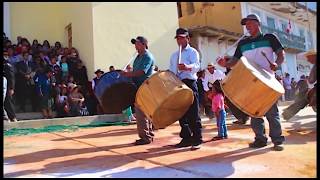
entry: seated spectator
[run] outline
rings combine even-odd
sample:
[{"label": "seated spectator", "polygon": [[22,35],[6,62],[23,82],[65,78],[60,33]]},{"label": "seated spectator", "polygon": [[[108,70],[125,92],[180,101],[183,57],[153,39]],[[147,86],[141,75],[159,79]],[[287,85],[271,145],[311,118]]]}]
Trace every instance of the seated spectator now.
[{"label": "seated spectator", "polygon": [[23,46],[27,47],[28,51],[30,47],[31,49],[31,45],[27,38],[22,38],[21,41],[22,46]]},{"label": "seated spectator", "polygon": [[55,46],[53,48],[54,51],[57,55],[59,52],[61,48],[62,50],[62,46],[60,42],[58,40],[56,43],[55,41]]},{"label": "seated spectator", "polygon": [[46,53],[41,51],[39,52],[39,56],[43,62],[44,61],[48,66],[50,64],[50,60]]},{"label": "seated spectator", "polygon": [[69,73],[73,75],[74,76],[75,76],[74,71],[77,67],[79,60],[80,62],[79,56],[76,49],[74,48],[73,47],[70,51],[70,53],[67,57],[67,61],[69,69]]},{"label": "seated spectator", "polygon": [[45,70],[47,67],[46,63],[38,56],[36,56],[34,57],[33,66],[33,70],[34,70],[36,74],[40,74],[45,72]]},{"label": "seated spectator", "polygon": [[114,66],[109,66],[109,72],[115,71],[115,70]]},{"label": "seated spectator", "polygon": [[17,62],[21,61],[20,60],[19,57],[14,54],[14,51],[13,46],[9,46],[11,47],[8,47],[7,51],[8,55],[8,60],[11,65],[15,66]]},{"label": "seated spectator", "polygon": [[61,49],[57,50],[56,55],[57,53],[57,62],[61,64],[61,60],[63,56],[67,57],[64,55],[64,49],[63,48],[59,48]]},{"label": "seated spectator", "polygon": [[61,84],[60,88],[61,88],[60,92],[57,96],[56,99],[56,103],[57,117],[66,117],[70,115],[70,107],[68,101],[68,95],[67,86],[65,84]]},{"label": "seated spectator", "polygon": [[50,58],[49,66],[53,72],[53,75],[56,81],[56,83],[60,84],[59,83],[61,82],[62,78],[61,79],[62,75],[61,68],[59,64],[58,64],[56,60],[56,56],[52,55]]},{"label": "seated spectator", "polygon": [[70,87],[68,86],[72,86],[72,84],[76,84],[75,79],[74,81],[74,76],[73,76],[69,74],[67,82],[67,86]]},{"label": "seated spectator", "polygon": [[50,52],[50,48],[51,48],[50,44],[48,40],[44,40],[44,42],[43,42],[41,51],[46,52],[44,53],[49,53]]},{"label": "seated spectator", "polygon": [[86,93],[88,89],[87,84],[88,80],[87,71],[86,67],[84,66],[81,60],[80,59],[77,63],[77,65],[73,72],[74,79],[77,85],[81,85],[82,89],[84,94],[86,94]]},{"label": "seated spectator", "polygon": [[51,85],[50,77],[51,77],[53,72],[52,72],[50,68],[47,68],[44,74],[37,74],[37,76],[35,76],[36,90],[37,94],[40,99],[40,104],[43,116],[43,118],[52,118],[52,110],[53,100],[51,97],[52,83]]},{"label": "seated spectator", "polygon": [[69,73],[69,68],[67,63],[66,60],[67,59],[66,56],[62,56],[61,59],[60,64],[62,75],[62,80],[63,80],[67,81]]},{"label": "seated spectator", "polygon": [[39,53],[38,46],[39,44],[37,39],[34,39],[32,44],[31,47],[33,54],[34,55]]},{"label": "seated spectator", "polygon": [[79,87],[75,84],[71,86],[71,93],[69,94],[69,98],[70,110],[71,116],[79,116],[81,115],[80,111],[83,106],[83,104],[84,100],[85,100],[83,95],[79,92]]},{"label": "seated spectator", "polygon": [[31,62],[32,60],[32,54],[30,54],[27,46],[22,46],[21,49],[21,53],[18,55],[17,56],[19,59],[19,61],[23,61],[23,55],[24,53],[28,53],[28,61]]},{"label": "seated spectator", "polygon": [[11,40],[5,40],[4,42],[4,46],[2,47],[7,48],[8,48],[13,45],[12,44]]}]

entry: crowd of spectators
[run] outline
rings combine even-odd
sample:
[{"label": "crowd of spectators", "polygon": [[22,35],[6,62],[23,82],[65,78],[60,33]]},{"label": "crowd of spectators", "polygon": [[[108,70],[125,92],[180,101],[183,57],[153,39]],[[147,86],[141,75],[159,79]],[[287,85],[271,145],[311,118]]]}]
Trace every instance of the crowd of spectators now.
[{"label": "crowd of spectators", "polygon": [[93,93],[87,74],[87,70],[81,59],[77,49],[73,47],[72,48],[64,47],[57,40],[52,47],[47,39],[41,45],[36,38],[30,43],[28,39],[18,35],[16,44],[4,35],[3,38],[3,56],[4,60],[13,66],[15,83],[13,99],[17,112],[27,112],[28,99],[32,112],[42,112],[44,118],[53,118],[53,111],[57,112],[57,117],[62,117],[86,115],[94,115],[98,113],[96,109],[98,102]]}]

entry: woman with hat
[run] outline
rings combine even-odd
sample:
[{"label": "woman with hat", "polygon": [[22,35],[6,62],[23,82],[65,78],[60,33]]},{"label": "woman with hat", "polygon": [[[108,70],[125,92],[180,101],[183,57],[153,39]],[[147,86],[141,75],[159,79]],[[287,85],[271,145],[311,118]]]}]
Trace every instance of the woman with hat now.
[{"label": "woman with hat", "polygon": [[70,112],[72,116],[81,116],[80,111],[84,101],[85,100],[83,95],[79,92],[79,88],[76,84],[72,84],[70,85],[71,93],[69,95],[70,111],[72,112]]}]

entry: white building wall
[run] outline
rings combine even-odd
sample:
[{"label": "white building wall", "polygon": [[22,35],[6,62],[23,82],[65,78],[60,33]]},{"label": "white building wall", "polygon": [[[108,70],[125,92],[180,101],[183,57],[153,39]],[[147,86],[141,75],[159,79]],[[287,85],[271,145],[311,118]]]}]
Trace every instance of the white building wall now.
[{"label": "white building wall", "polygon": [[13,39],[11,38],[10,27],[10,7],[8,2],[4,2],[3,7],[3,32],[7,34],[6,35],[9,39]]},{"label": "white building wall", "polygon": [[226,70],[225,68],[220,66],[216,63],[216,59],[220,56],[224,55],[234,55],[235,49],[235,47],[230,49],[226,54],[226,50],[233,44],[228,43],[225,41],[223,41],[219,43],[217,39],[216,38],[204,37],[198,37],[199,39],[199,48],[201,56],[201,68],[203,69],[207,67],[208,63],[213,63],[216,67],[216,68],[221,70],[225,72]]}]

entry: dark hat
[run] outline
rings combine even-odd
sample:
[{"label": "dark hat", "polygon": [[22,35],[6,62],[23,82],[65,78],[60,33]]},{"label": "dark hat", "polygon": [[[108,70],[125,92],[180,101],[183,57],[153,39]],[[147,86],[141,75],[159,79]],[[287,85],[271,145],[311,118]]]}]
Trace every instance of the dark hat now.
[{"label": "dark hat", "polygon": [[241,25],[245,25],[248,20],[255,20],[259,22],[260,24],[261,22],[260,17],[256,14],[249,14],[247,17],[242,19],[241,21]]},{"label": "dark hat", "polygon": [[100,73],[104,74],[104,71],[100,70],[102,69],[97,69],[95,72],[95,74]]},{"label": "dark hat", "polygon": [[139,36],[135,39],[131,39],[131,43],[134,44],[138,41],[139,42],[140,42],[145,45],[146,45],[146,49],[148,49],[148,42],[146,38],[142,36]]},{"label": "dark hat", "polygon": [[176,34],[175,38],[179,37],[178,36],[182,37],[186,37],[189,36],[189,33],[187,29],[183,28],[179,28],[176,30]]}]

